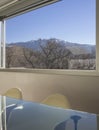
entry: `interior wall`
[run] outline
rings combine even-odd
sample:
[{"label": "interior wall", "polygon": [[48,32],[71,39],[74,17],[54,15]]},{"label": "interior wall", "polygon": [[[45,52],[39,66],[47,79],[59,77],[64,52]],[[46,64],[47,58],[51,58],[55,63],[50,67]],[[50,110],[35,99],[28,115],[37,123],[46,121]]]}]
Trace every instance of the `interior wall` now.
[{"label": "interior wall", "polygon": [[2,94],[6,92],[9,88],[16,87],[21,88],[23,96],[23,99],[36,102],[40,102],[42,101],[48,96],[52,94],[59,93],[65,95],[69,102],[71,107],[71,109],[73,109],[91,112],[95,113],[99,113],[99,77],[97,76],[84,76],[66,75],[62,75],[42,74],[26,73],[4,72],[0,72],[0,93]]}]

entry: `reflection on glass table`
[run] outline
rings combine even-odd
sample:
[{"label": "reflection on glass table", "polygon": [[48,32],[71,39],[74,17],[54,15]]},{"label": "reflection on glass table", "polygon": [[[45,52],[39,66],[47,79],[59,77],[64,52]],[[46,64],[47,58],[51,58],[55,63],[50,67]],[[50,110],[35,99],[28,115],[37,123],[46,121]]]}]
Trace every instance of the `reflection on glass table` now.
[{"label": "reflection on glass table", "polygon": [[[3,111],[3,119],[2,118],[3,128],[0,130],[97,130],[97,116],[98,115],[85,112],[77,111],[69,109],[65,109],[58,107],[53,107],[41,104],[19,100],[11,98],[5,97],[7,98],[3,98],[3,105],[3,110],[5,110],[4,108],[6,107],[6,110],[7,111]],[[4,127],[4,122],[6,122],[6,127]],[[5,104],[6,102],[6,106],[5,106],[4,106]]]}]

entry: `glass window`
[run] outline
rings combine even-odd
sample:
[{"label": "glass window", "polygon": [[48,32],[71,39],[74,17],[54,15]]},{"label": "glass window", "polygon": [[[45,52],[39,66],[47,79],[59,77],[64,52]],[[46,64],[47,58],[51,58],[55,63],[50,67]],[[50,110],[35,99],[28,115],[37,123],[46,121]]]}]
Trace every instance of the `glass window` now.
[{"label": "glass window", "polygon": [[94,0],[63,0],[57,3],[44,7],[38,9],[27,13],[7,20],[6,23],[6,67],[9,68],[25,68],[48,69],[62,69],[91,70],[95,70],[96,68],[96,34],[96,1]]}]

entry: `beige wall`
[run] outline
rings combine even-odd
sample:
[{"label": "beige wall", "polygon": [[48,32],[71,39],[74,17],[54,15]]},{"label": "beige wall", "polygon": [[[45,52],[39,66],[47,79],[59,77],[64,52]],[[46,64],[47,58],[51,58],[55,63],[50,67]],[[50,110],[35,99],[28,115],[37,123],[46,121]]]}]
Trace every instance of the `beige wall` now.
[{"label": "beige wall", "polygon": [[99,77],[97,76],[82,76],[64,75],[40,74],[26,73],[4,72],[0,72],[0,93],[3,94],[6,90],[10,88],[15,87],[21,88],[23,94],[23,98],[26,100],[28,100],[36,102],[40,102],[48,96],[48,95],[56,93],[60,93],[66,96],[70,104],[72,109],[74,109],[86,111],[90,112],[99,113]]}]

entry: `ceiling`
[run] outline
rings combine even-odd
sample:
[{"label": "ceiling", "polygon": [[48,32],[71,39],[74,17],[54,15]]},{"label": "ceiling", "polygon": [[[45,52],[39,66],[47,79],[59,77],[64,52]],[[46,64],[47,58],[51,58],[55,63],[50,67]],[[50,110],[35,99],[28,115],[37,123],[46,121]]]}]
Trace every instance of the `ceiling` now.
[{"label": "ceiling", "polygon": [[24,13],[28,11],[30,11],[41,7],[58,1],[60,0],[0,0],[0,20],[1,20],[11,17]]}]

